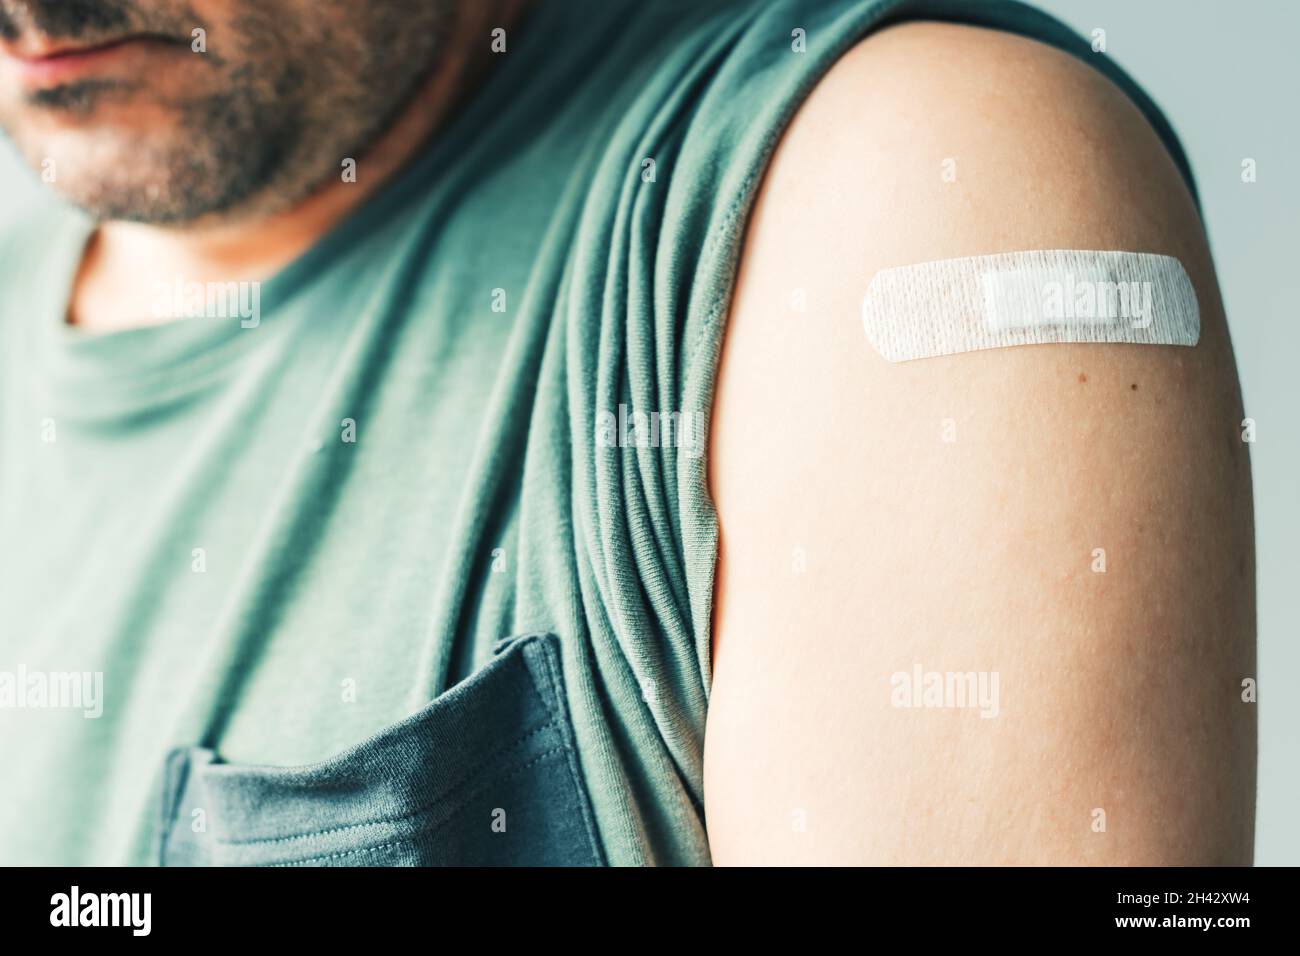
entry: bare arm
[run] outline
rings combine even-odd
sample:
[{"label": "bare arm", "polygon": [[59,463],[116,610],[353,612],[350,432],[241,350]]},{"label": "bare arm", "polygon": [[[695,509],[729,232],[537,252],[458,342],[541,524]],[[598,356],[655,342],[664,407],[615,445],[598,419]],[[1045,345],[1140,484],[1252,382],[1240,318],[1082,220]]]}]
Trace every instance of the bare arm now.
[{"label": "bare arm", "polygon": [[[714,416],[710,477],[722,528],[705,772],[707,821],[715,863],[1246,864],[1253,858],[1256,711],[1241,699],[1241,680],[1254,676],[1254,568],[1250,476],[1236,373],[1203,227],[1172,161],[1137,109],[1104,78],[1066,55],[1029,40],[966,27],[911,23],[872,36],[837,65],[802,110],[778,151],[755,212],[730,320]],[[891,365],[870,349],[858,317],[865,286],[878,269],[952,257],[1051,248],[1149,251],[1178,257],[1193,281],[1202,312],[1198,346],[1046,345],[984,351]],[[997,675],[997,717],[968,709],[897,707],[892,676],[922,671]],[[955,182],[942,177],[944,159],[955,160]]]}]

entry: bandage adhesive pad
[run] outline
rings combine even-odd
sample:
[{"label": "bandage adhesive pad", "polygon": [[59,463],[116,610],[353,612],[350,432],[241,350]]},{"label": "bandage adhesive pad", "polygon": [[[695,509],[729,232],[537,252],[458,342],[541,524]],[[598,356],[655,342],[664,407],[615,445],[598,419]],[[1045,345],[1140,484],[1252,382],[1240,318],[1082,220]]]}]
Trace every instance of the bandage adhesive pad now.
[{"label": "bandage adhesive pad", "polygon": [[1199,308],[1194,288],[1180,260],[1169,256],[1121,251],[1071,250],[1035,250],[943,260],[881,270],[871,281],[861,310],[867,337],[874,348],[891,363],[984,349],[1050,343],[1119,343],[1195,346],[1200,336]]}]

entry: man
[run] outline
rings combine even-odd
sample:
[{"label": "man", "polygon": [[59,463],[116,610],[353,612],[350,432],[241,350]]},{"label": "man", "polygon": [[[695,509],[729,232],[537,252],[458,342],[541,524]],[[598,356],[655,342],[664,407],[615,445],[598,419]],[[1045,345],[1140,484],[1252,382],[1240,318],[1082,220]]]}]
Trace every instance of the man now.
[{"label": "man", "polygon": [[[1159,113],[1115,68],[1055,22],[1019,5],[849,0],[722,2],[215,0],[0,0],[0,122],[30,166],[83,213],[51,204],[0,242],[0,667],[10,674],[11,705],[0,712],[0,860],[9,863],[1249,863],[1252,849],[1255,721],[1241,689],[1255,674],[1250,476],[1231,348],[1185,161]],[[888,363],[862,334],[863,295],[881,270],[961,257],[1049,249],[1163,254],[1186,270],[1200,308],[1196,345],[1056,342]],[[898,692],[915,675],[924,688],[971,676],[980,704]]]}]

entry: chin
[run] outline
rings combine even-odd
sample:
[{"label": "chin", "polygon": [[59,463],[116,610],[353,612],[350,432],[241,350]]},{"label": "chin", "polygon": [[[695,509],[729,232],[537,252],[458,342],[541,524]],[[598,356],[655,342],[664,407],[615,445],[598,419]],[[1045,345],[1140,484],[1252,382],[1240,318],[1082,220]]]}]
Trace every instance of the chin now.
[{"label": "chin", "polygon": [[193,148],[187,150],[182,143],[144,142],[141,136],[99,125],[94,129],[66,130],[20,143],[21,152],[34,172],[50,188],[97,219],[164,223],[178,221],[199,199],[194,190],[185,187],[183,180],[202,181],[192,164]]}]

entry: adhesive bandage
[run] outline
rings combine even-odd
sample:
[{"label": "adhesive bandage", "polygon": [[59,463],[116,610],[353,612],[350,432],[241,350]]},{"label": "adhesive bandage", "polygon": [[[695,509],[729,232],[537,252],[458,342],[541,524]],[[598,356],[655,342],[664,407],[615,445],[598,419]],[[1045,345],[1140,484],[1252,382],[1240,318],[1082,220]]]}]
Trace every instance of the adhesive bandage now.
[{"label": "adhesive bandage", "polygon": [[891,363],[983,349],[1047,343],[1125,343],[1195,346],[1200,336],[1199,305],[1190,280],[1180,261],[1170,256],[1119,251],[1039,250],[950,259],[882,270],[873,277],[863,303],[863,321],[870,344]]}]

